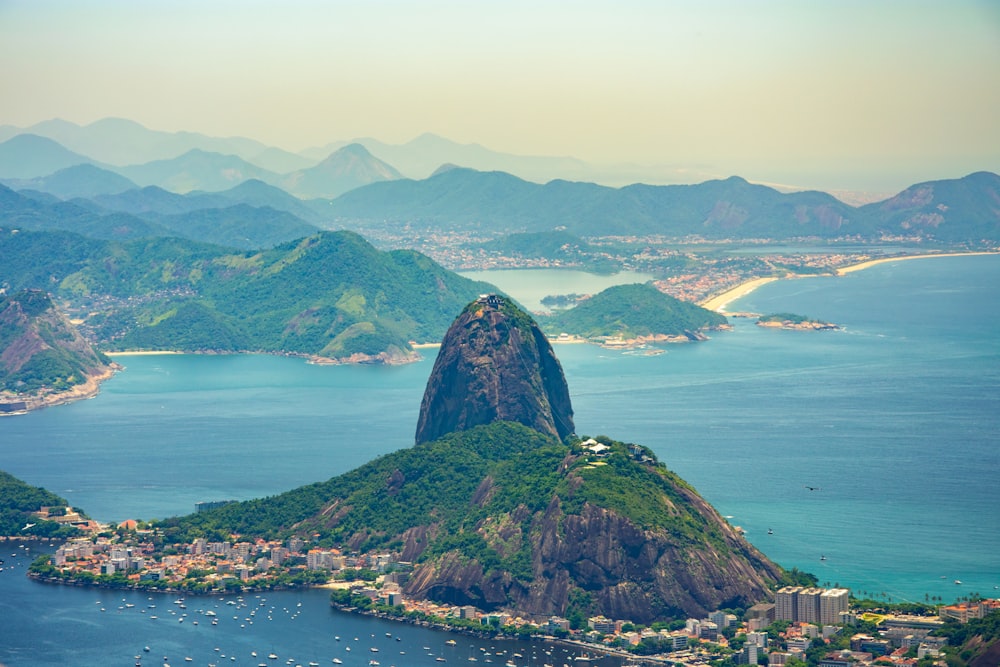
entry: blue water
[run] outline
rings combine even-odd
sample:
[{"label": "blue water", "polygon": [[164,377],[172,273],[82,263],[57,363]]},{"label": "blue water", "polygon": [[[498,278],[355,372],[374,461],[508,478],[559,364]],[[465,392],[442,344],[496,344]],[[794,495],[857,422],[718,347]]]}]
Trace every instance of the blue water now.
[{"label": "blue water", "polygon": [[[1000,519],[997,514],[1000,464],[1000,257],[922,259],[886,264],[840,277],[772,282],[729,306],[732,311],[793,312],[842,324],[840,332],[763,331],[744,319],[706,343],[668,346],[661,356],[633,356],[585,345],[557,346],[573,398],[578,432],[647,444],[780,565],[812,571],[824,582],[921,602],[926,594],[950,599],[975,592],[994,597],[1000,584]],[[190,512],[197,501],[268,495],[344,472],[372,458],[410,445],[434,349],[425,362],[395,368],[311,366],[297,359],[261,356],[170,356],[121,358],[127,367],[92,400],[0,420],[0,468],[65,496],[102,521],[157,517]],[[123,594],[35,585],[9,559],[0,576],[0,664],[129,664],[142,645],[155,646],[152,659],[180,663],[188,650],[198,663],[252,664],[250,650],[330,665],[334,636],[403,634],[403,626],[357,626],[371,621],[328,611],[322,591],[267,594],[268,605],[304,611],[247,626],[180,623],[170,614],[154,622],[132,609],[118,610]],[[406,626],[405,658],[381,660],[382,664],[431,664],[444,643],[436,633]],[[525,664],[557,663],[542,654],[533,662],[523,650]],[[472,649],[461,640],[455,659]],[[156,607],[170,607],[172,598],[160,597]],[[517,297],[516,283],[504,288]]]}]

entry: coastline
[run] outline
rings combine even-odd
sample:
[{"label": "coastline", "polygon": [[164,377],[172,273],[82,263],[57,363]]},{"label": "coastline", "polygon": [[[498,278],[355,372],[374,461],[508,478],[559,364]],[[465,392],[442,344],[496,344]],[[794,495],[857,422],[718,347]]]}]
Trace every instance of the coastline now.
[{"label": "coastline", "polygon": [[[729,303],[750,293],[765,284],[779,280],[816,277],[812,275],[798,275],[790,274],[783,277],[774,276],[753,278],[743,282],[721,293],[704,300],[698,304],[703,308],[724,314]],[[1000,252],[990,251],[973,251],[966,252],[930,253],[877,258],[865,260],[854,264],[838,268],[831,274],[815,274],[819,275],[833,275],[838,277],[886,263],[910,260],[943,257],[979,256],[988,255],[1000,255]]]},{"label": "coastline", "polygon": [[11,397],[6,402],[13,405],[18,404],[24,404],[22,409],[7,411],[0,410],[0,416],[10,416],[24,414],[40,409],[64,404],[80,400],[93,398],[98,395],[101,383],[109,379],[124,367],[116,363],[113,363],[98,374],[88,376],[85,381],[64,391],[37,396]]},{"label": "coastline", "polygon": [[836,275],[840,276],[857,271],[863,270],[878,265],[893,262],[908,260],[942,257],[978,256],[989,255],[998,255],[1000,252],[986,251],[967,252],[932,253],[879,258],[864,261],[856,264],[836,269]]},{"label": "coastline", "polygon": [[184,352],[165,350],[155,350],[145,351],[139,350],[141,351],[126,351],[104,352],[105,355],[110,357],[123,356],[143,356],[166,355],[176,355],[185,354]]},{"label": "coastline", "polygon": [[724,314],[727,304],[752,292],[763,285],[779,280],[778,277],[770,276],[772,277],[764,277],[754,278],[739,284],[727,290],[722,293],[709,298],[698,304],[705,309],[712,310]]}]

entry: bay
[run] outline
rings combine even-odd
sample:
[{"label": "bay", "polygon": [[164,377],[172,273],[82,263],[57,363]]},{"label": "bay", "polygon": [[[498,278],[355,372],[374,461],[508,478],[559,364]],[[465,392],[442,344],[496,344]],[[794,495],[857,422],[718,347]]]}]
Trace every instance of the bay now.
[{"label": "bay", "polygon": [[595,274],[573,269],[506,269],[504,270],[464,271],[459,274],[470,279],[488,282],[494,285],[509,296],[513,297],[525,308],[532,312],[547,312],[551,310],[540,302],[547,295],[585,294],[595,294],[609,287],[623,284],[644,283],[654,278],[651,274],[629,271],[624,271],[613,274]]},{"label": "bay", "polygon": [[[1000,581],[1000,525],[995,507],[1000,475],[1000,309],[994,286],[1000,285],[1000,257],[961,257],[893,262],[839,277],[772,282],[729,306],[731,310],[796,313],[837,322],[843,331],[809,332],[764,330],[743,319],[705,343],[667,346],[660,356],[629,355],[585,345],[557,345],[576,411],[577,432],[646,444],[779,564],[816,573],[820,581],[919,602],[928,594],[949,600],[975,592],[994,597]],[[0,420],[0,469],[59,493],[104,522],[189,513],[197,501],[270,495],[346,471],[377,456],[412,445],[417,413],[434,352],[425,361],[401,367],[312,366],[299,359],[251,355],[122,357],[127,369],[108,382],[96,399]],[[332,635],[403,633],[403,626],[341,626],[372,621],[329,611],[323,590],[267,594],[268,607],[308,610],[267,623],[192,626],[171,616],[162,624],[123,606],[121,593],[37,585],[7,555],[0,580],[0,664],[125,664],[146,643],[177,663],[186,649],[196,661],[251,664],[249,650],[327,663],[334,656]],[[411,657],[382,664],[426,664],[442,649],[438,634],[405,625],[413,633],[400,643]],[[156,596],[158,606],[171,606],[172,597]],[[544,281],[544,274],[530,278],[533,291]],[[501,287],[519,299],[516,283]]]}]

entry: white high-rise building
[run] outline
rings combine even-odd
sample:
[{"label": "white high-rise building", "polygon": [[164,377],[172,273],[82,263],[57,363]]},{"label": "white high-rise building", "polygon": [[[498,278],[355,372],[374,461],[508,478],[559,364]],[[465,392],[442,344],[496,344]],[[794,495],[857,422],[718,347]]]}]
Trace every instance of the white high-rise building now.
[{"label": "white high-rise building", "polygon": [[820,605],[819,622],[822,624],[837,624],[842,623],[841,614],[849,610],[849,599],[850,593],[849,589],[837,588],[825,590],[820,597]]}]

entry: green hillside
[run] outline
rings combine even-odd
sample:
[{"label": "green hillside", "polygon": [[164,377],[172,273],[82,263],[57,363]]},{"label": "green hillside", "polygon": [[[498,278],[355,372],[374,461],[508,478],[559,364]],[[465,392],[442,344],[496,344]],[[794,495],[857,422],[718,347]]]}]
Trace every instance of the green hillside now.
[{"label": "green hillside", "polygon": [[547,332],[557,334],[563,332],[589,338],[619,336],[627,339],[641,336],[666,335],[680,335],[723,324],[727,321],[724,316],[662,293],[650,284],[632,284],[611,287],[569,309],[541,319],[540,323]]},{"label": "green hillside", "polygon": [[194,539],[225,540],[234,534],[282,539],[296,534],[312,544],[364,552],[395,552],[400,559],[416,565],[406,593],[453,604],[472,604],[483,610],[514,609],[543,614],[600,613],[647,623],[726,605],[748,605],[764,597],[768,585],[781,577],[781,570],[746,543],[689,485],[659,463],[648,449],[599,437],[608,450],[596,456],[578,438],[563,444],[525,426],[509,422],[494,422],[389,454],[345,474],[272,497],[229,504],[213,510],[157,522],[166,545],[187,543]]},{"label": "green hillside", "polygon": [[42,507],[65,507],[69,505],[65,499],[42,488],[29,485],[6,472],[0,470],[0,536],[65,536],[75,534],[77,530],[71,527],[64,527],[53,521],[45,521],[32,517],[32,513],[37,511]]},{"label": "green hillside", "polygon": [[18,395],[58,392],[68,389],[104,372],[111,362],[106,356],[95,350],[80,335],[62,313],[56,309],[48,295],[40,290],[21,290],[8,295],[0,295],[0,391]]},{"label": "green hillside", "polygon": [[245,252],[174,238],[157,238],[120,242],[85,239],[72,234],[0,231],[0,255],[11,258],[0,267],[0,281],[12,288],[46,288],[87,316],[84,325],[106,350],[150,349],[285,352],[341,358],[359,354],[390,361],[407,357],[410,341],[439,341],[457,311],[481,293],[494,290],[491,286],[462,278],[415,251],[380,252],[355,233],[324,232],[266,250]]}]

